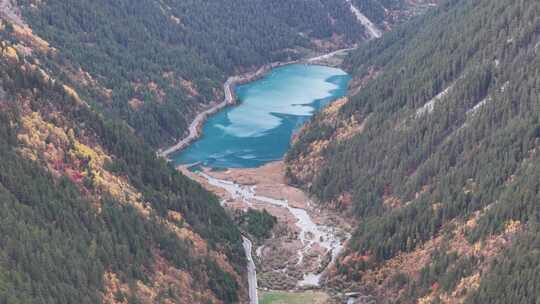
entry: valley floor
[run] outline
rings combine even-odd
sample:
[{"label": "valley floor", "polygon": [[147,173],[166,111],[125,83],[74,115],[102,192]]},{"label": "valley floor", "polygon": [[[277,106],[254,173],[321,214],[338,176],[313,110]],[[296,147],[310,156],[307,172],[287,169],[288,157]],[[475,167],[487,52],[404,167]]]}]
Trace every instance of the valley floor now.
[{"label": "valley floor", "polygon": [[318,304],[329,304],[331,300],[328,294],[321,292],[316,291],[296,292],[267,291],[269,292],[262,292],[259,299],[259,304],[303,304],[307,303]]},{"label": "valley floor", "polygon": [[[341,251],[352,227],[340,217],[330,211],[318,209],[301,190],[285,184],[283,162],[274,162],[258,168],[248,169],[230,169],[219,171],[204,169],[200,172],[190,172],[187,167],[178,167],[183,173],[202,184],[206,188],[219,196],[224,206],[233,212],[250,208],[267,211],[278,219],[278,223],[274,229],[272,237],[264,241],[254,242],[254,259],[257,265],[257,275],[260,289],[285,291],[312,288],[318,289],[323,282],[325,270],[332,266],[333,261]],[[296,303],[294,299],[306,296],[298,293],[279,292],[275,293],[262,292],[260,298],[265,303]],[[282,299],[275,301],[270,299]]]}]

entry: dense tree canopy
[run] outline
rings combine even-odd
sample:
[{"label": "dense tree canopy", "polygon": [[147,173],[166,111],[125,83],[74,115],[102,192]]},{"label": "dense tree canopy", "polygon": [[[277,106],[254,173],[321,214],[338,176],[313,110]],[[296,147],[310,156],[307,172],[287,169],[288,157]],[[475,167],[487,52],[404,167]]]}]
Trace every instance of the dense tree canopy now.
[{"label": "dense tree canopy", "polygon": [[[62,83],[44,77],[35,66],[36,61],[29,57],[16,62],[0,58],[0,174],[0,303],[96,303],[102,300],[104,273],[111,272],[120,275],[120,280],[136,290],[135,281],[150,282],[157,255],[162,256],[173,266],[186,271],[203,287],[205,283],[223,301],[231,303],[237,302],[239,283],[210,257],[196,255],[191,242],[180,238],[164,220],[173,211],[183,215],[183,222],[176,223],[179,227],[188,227],[205,239],[211,249],[224,253],[240,273],[245,264],[239,231],[220,205],[216,197],[157,157],[152,149],[135,136],[125,123],[108,119],[80,102],[74,95],[66,94],[66,88]],[[154,212],[145,217],[132,205],[122,203],[110,193],[103,193],[98,197],[89,194],[91,183],[78,184],[72,175],[56,176],[50,172],[39,157],[33,160],[21,152],[23,145],[19,137],[23,124],[22,119],[32,112],[41,113],[47,119],[45,123],[72,130],[67,135],[76,138],[86,137],[105,148],[113,158],[108,170],[125,178],[138,190]],[[14,39],[7,30],[0,37],[4,43]],[[178,292],[171,292],[168,298],[177,299]],[[53,145],[54,139],[47,139],[46,144]]]},{"label": "dense tree canopy", "polygon": [[310,1],[281,1],[243,0],[209,1],[146,0],[133,2],[128,0],[114,1],[53,0],[40,3],[36,8],[31,1],[24,0],[19,2],[24,8],[25,16],[36,33],[52,44],[60,52],[44,60],[54,66],[60,62],[88,71],[103,88],[112,90],[110,94],[102,94],[98,91],[91,95],[104,108],[127,121],[152,146],[161,146],[183,135],[192,113],[203,105],[222,98],[221,86],[226,76],[235,73],[239,70],[258,66],[270,62],[295,58],[301,55],[297,51],[307,48],[315,48],[314,39],[331,39],[334,34],[341,37],[336,43],[343,46],[360,40],[364,29],[358,25],[345,2],[324,0]]},{"label": "dense tree canopy", "polygon": [[[238,73],[269,62],[296,58],[314,49],[343,47],[359,41],[366,35],[345,2],[328,0],[306,1],[270,1],[254,0],[199,1],[53,0],[40,2],[21,0],[16,2],[33,32],[50,44],[50,48],[32,50],[31,33],[22,38],[7,21],[0,23],[0,243],[0,303],[96,303],[102,300],[106,273],[118,274],[120,282],[129,286],[130,293],[117,292],[115,299],[137,303],[137,282],[151,283],[158,258],[191,275],[194,289],[207,291],[225,303],[239,302],[239,281],[215,256],[196,253],[202,245],[178,236],[177,229],[184,229],[197,236],[209,250],[223,255],[237,274],[242,274],[245,264],[239,231],[213,195],[185,177],[155,155],[154,147],[170,143],[184,134],[189,120],[198,109],[222,98],[221,86],[227,75]],[[101,169],[120,179],[140,195],[139,200],[152,212],[145,216],[133,203],[134,196],[115,194],[97,188],[92,156],[74,160],[71,154],[76,139],[84,140],[88,150],[100,149],[108,158]],[[266,237],[276,221],[269,214],[251,212],[246,218],[246,228],[258,237]],[[24,122],[31,117],[40,117],[36,129],[49,128],[68,138],[66,146],[59,145],[51,136],[44,139],[23,132]],[[171,287],[159,298],[177,301],[183,293]],[[52,162],[48,159],[54,152],[64,156]],[[23,138],[30,138],[37,145],[29,147]]]},{"label": "dense tree canopy", "polygon": [[[538,53],[538,30],[540,26],[540,4],[529,1],[479,1],[453,0],[442,2],[440,8],[395,30],[384,37],[361,48],[346,60],[348,68],[357,80],[380,73],[355,95],[340,109],[339,118],[348,122],[352,116],[359,122],[366,122],[364,130],[350,139],[332,142],[323,153],[324,166],[311,182],[310,192],[324,202],[337,201],[344,193],[352,195],[353,211],[361,221],[350,243],[349,250],[373,255],[374,260],[361,267],[370,268],[403,252],[410,252],[442,233],[451,221],[470,218],[476,212],[482,212],[477,226],[469,232],[468,238],[471,243],[502,233],[512,221],[529,223],[537,221],[539,196],[538,177],[540,134],[540,113],[538,87],[540,80],[540,57]],[[524,247],[520,239],[515,246],[497,262],[490,274],[486,274],[479,290],[468,300],[474,303],[524,303],[539,296],[529,282],[538,282],[538,272],[526,270],[534,245]],[[333,138],[340,125],[329,125],[321,114],[300,137],[288,156],[289,163],[306,155],[312,142]],[[537,233],[535,225],[530,224],[524,233]],[[493,287],[506,284],[512,286],[513,290]],[[517,279],[520,273],[529,279]],[[436,275],[440,280],[445,274]]]}]

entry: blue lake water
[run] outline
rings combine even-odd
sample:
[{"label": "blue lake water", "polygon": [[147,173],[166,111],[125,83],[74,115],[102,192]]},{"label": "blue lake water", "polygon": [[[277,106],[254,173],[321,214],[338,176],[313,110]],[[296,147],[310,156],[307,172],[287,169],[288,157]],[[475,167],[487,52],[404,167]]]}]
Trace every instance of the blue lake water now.
[{"label": "blue lake water", "polygon": [[274,69],[262,79],[236,87],[236,96],[241,102],[237,105],[226,109],[210,117],[204,125],[202,136],[187,148],[172,155],[171,158],[176,165],[185,164],[200,163],[205,166],[216,168],[248,168],[261,166],[269,162],[281,159],[289,148],[292,135],[318,110],[327,103],[345,95],[350,76],[340,69],[322,66],[295,64]]}]

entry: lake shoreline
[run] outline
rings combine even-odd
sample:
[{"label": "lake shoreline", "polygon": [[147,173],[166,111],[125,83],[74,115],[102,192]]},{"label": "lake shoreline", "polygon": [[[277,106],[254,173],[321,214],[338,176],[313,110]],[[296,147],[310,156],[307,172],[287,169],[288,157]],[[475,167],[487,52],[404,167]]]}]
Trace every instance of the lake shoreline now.
[{"label": "lake shoreline", "polygon": [[[287,252],[289,270],[285,272],[274,264],[281,260],[279,252],[265,250],[269,244],[259,246],[257,256],[244,235],[243,241],[244,251],[251,250],[245,253],[249,262],[253,263],[253,259],[260,261],[261,268],[262,275],[268,277],[261,279],[264,286],[257,286],[258,270],[255,264],[248,264],[248,288],[251,304],[257,304],[257,289],[266,290],[272,289],[283,290],[291,290],[320,289],[324,271],[333,266],[334,260],[340,252],[349,236],[350,230],[330,213],[321,214],[321,210],[314,205],[304,191],[287,185],[284,179],[284,165],[282,159],[254,168],[228,168],[220,173],[225,173],[229,170],[238,174],[236,178],[222,175],[216,171],[208,171],[210,168],[203,168],[203,175],[189,171],[190,165],[181,165],[176,168],[187,176],[201,184],[210,191],[221,197],[223,206],[231,210],[243,209],[249,206],[241,206],[242,202],[234,199],[239,194],[245,198],[254,199],[250,204],[257,209],[269,209],[280,221],[283,229],[288,231],[289,236],[281,236],[275,239],[281,251]],[[236,86],[256,81],[266,76],[275,68],[298,64],[334,67],[341,65],[341,60],[338,56],[353,50],[355,48],[345,48],[308,58],[286,62],[276,62],[265,65],[254,71],[228,78],[224,85],[225,96],[223,101],[199,113],[190,125],[188,135],[171,147],[158,151],[158,156],[168,158],[171,154],[187,148],[203,134],[203,127],[210,117],[229,106],[237,104]],[[220,175],[222,179],[213,180],[218,183],[224,182],[221,186],[212,185],[211,179]],[[228,184],[238,188],[230,192]],[[271,176],[273,180],[260,180]],[[274,277],[283,274],[282,278]],[[276,192],[275,189],[285,189]],[[230,201],[231,206],[225,201]],[[247,202],[244,198],[243,203]]]},{"label": "lake shoreline", "polygon": [[157,157],[162,157],[167,159],[170,154],[181,151],[188,147],[191,143],[200,138],[202,134],[202,127],[211,115],[215,114],[226,108],[237,104],[237,100],[235,92],[236,86],[256,81],[264,77],[271,71],[276,68],[296,64],[302,64],[328,66],[332,66],[332,64],[328,64],[327,60],[350,51],[356,49],[356,45],[352,47],[340,49],[312,57],[285,62],[275,62],[264,65],[257,70],[234,76],[229,77],[223,86],[225,96],[223,101],[217,104],[212,105],[208,108],[198,113],[194,119],[190,124],[188,128],[188,134],[174,144],[166,148],[160,148],[157,152]]}]

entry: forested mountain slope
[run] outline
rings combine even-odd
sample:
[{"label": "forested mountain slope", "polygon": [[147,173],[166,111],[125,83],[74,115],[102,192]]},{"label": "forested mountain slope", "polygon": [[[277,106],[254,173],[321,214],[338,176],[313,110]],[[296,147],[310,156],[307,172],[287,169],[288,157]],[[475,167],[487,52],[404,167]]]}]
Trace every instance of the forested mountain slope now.
[{"label": "forested mountain slope", "polygon": [[290,182],[302,185],[329,207],[347,210],[358,219],[359,224],[328,284],[337,284],[345,278],[351,282],[349,287],[377,297],[382,301],[405,303],[458,303],[530,303],[539,297],[540,285],[538,227],[540,194],[540,3],[535,1],[513,0],[490,1],[450,0],[441,2],[440,7],[356,51],[345,63],[355,78],[350,97],[325,110],[301,132],[287,158]]},{"label": "forested mountain slope", "polygon": [[350,0],[351,3],[370,20],[381,27],[388,27],[393,25],[391,24],[417,14],[420,12],[425,11],[427,8],[432,7],[439,1],[435,0]]},{"label": "forested mountain slope", "polygon": [[154,148],[181,136],[192,113],[222,97],[221,86],[227,75],[272,61],[297,57],[310,50],[324,50],[347,46],[368,37],[345,1],[152,1],[58,1],[0,0],[0,170],[0,303],[238,303],[246,300],[245,262],[240,234],[215,197],[156,157]]},{"label": "forested mountain slope", "polygon": [[[196,0],[144,0],[140,1],[110,0],[87,1],[81,0],[52,0],[48,1],[16,0],[25,20],[36,33],[58,51],[40,58],[46,67],[61,74],[63,80],[77,84],[82,95],[115,116],[124,119],[148,143],[155,147],[161,147],[172,143],[184,134],[193,114],[209,104],[222,100],[222,86],[227,76],[274,61],[294,59],[314,50],[323,51],[350,46],[370,37],[368,29],[358,22],[347,0],[284,1],[272,0],[226,0],[222,1]],[[359,1],[363,10],[380,12],[373,15],[382,26],[385,19],[390,24],[402,19],[390,13],[380,14],[382,2],[394,13],[416,6],[401,0],[397,3],[375,0],[367,2]],[[82,78],[91,83],[89,87],[80,84]]]},{"label": "forested mountain slope", "polygon": [[235,303],[246,297],[244,272],[245,264],[240,234],[215,197],[156,157],[154,151],[135,136],[125,123],[107,118],[93,109],[75,90],[47,72],[37,58],[39,53],[51,51],[45,43],[26,29],[1,20],[0,25],[0,297],[0,303],[173,303]]},{"label": "forested mountain slope", "polygon": [[324,0],[312,1],[82,1],[78,0],[60,1],[0,0],[0,303],[238,303],[246,300],[245,262],[240,234],[215,197],[156,157],[154,148],[180,137],[193,113],[222,97],[221,84],[228,75],[271,61],[292,58],[313,49],[322,50],[345,46],[369,37],[346,2]]},{"label": "forested mountain slope", "polygon": [[90,92],[94,101],[109,112],[124,119],[150,144],[157,147],[169,144],[183,135],[190,117],[203,106],[222,99],[222,85],[227,77],[243,69],[259,66],[269,62],[296,58],[308,49],[339,48],[361,40],[365,31],[356,21],[344,1],[260,1],[235,0],[219,1],[180,1],[176,0],[110,1],[57,0],[38,2],[27,0],[18,0],[25,18],[36,33],[59,51],[43,61],[50,62],[49,68],[65,69],[65,65],[70,65],[75,72],[88,73],[102,90]]}]

